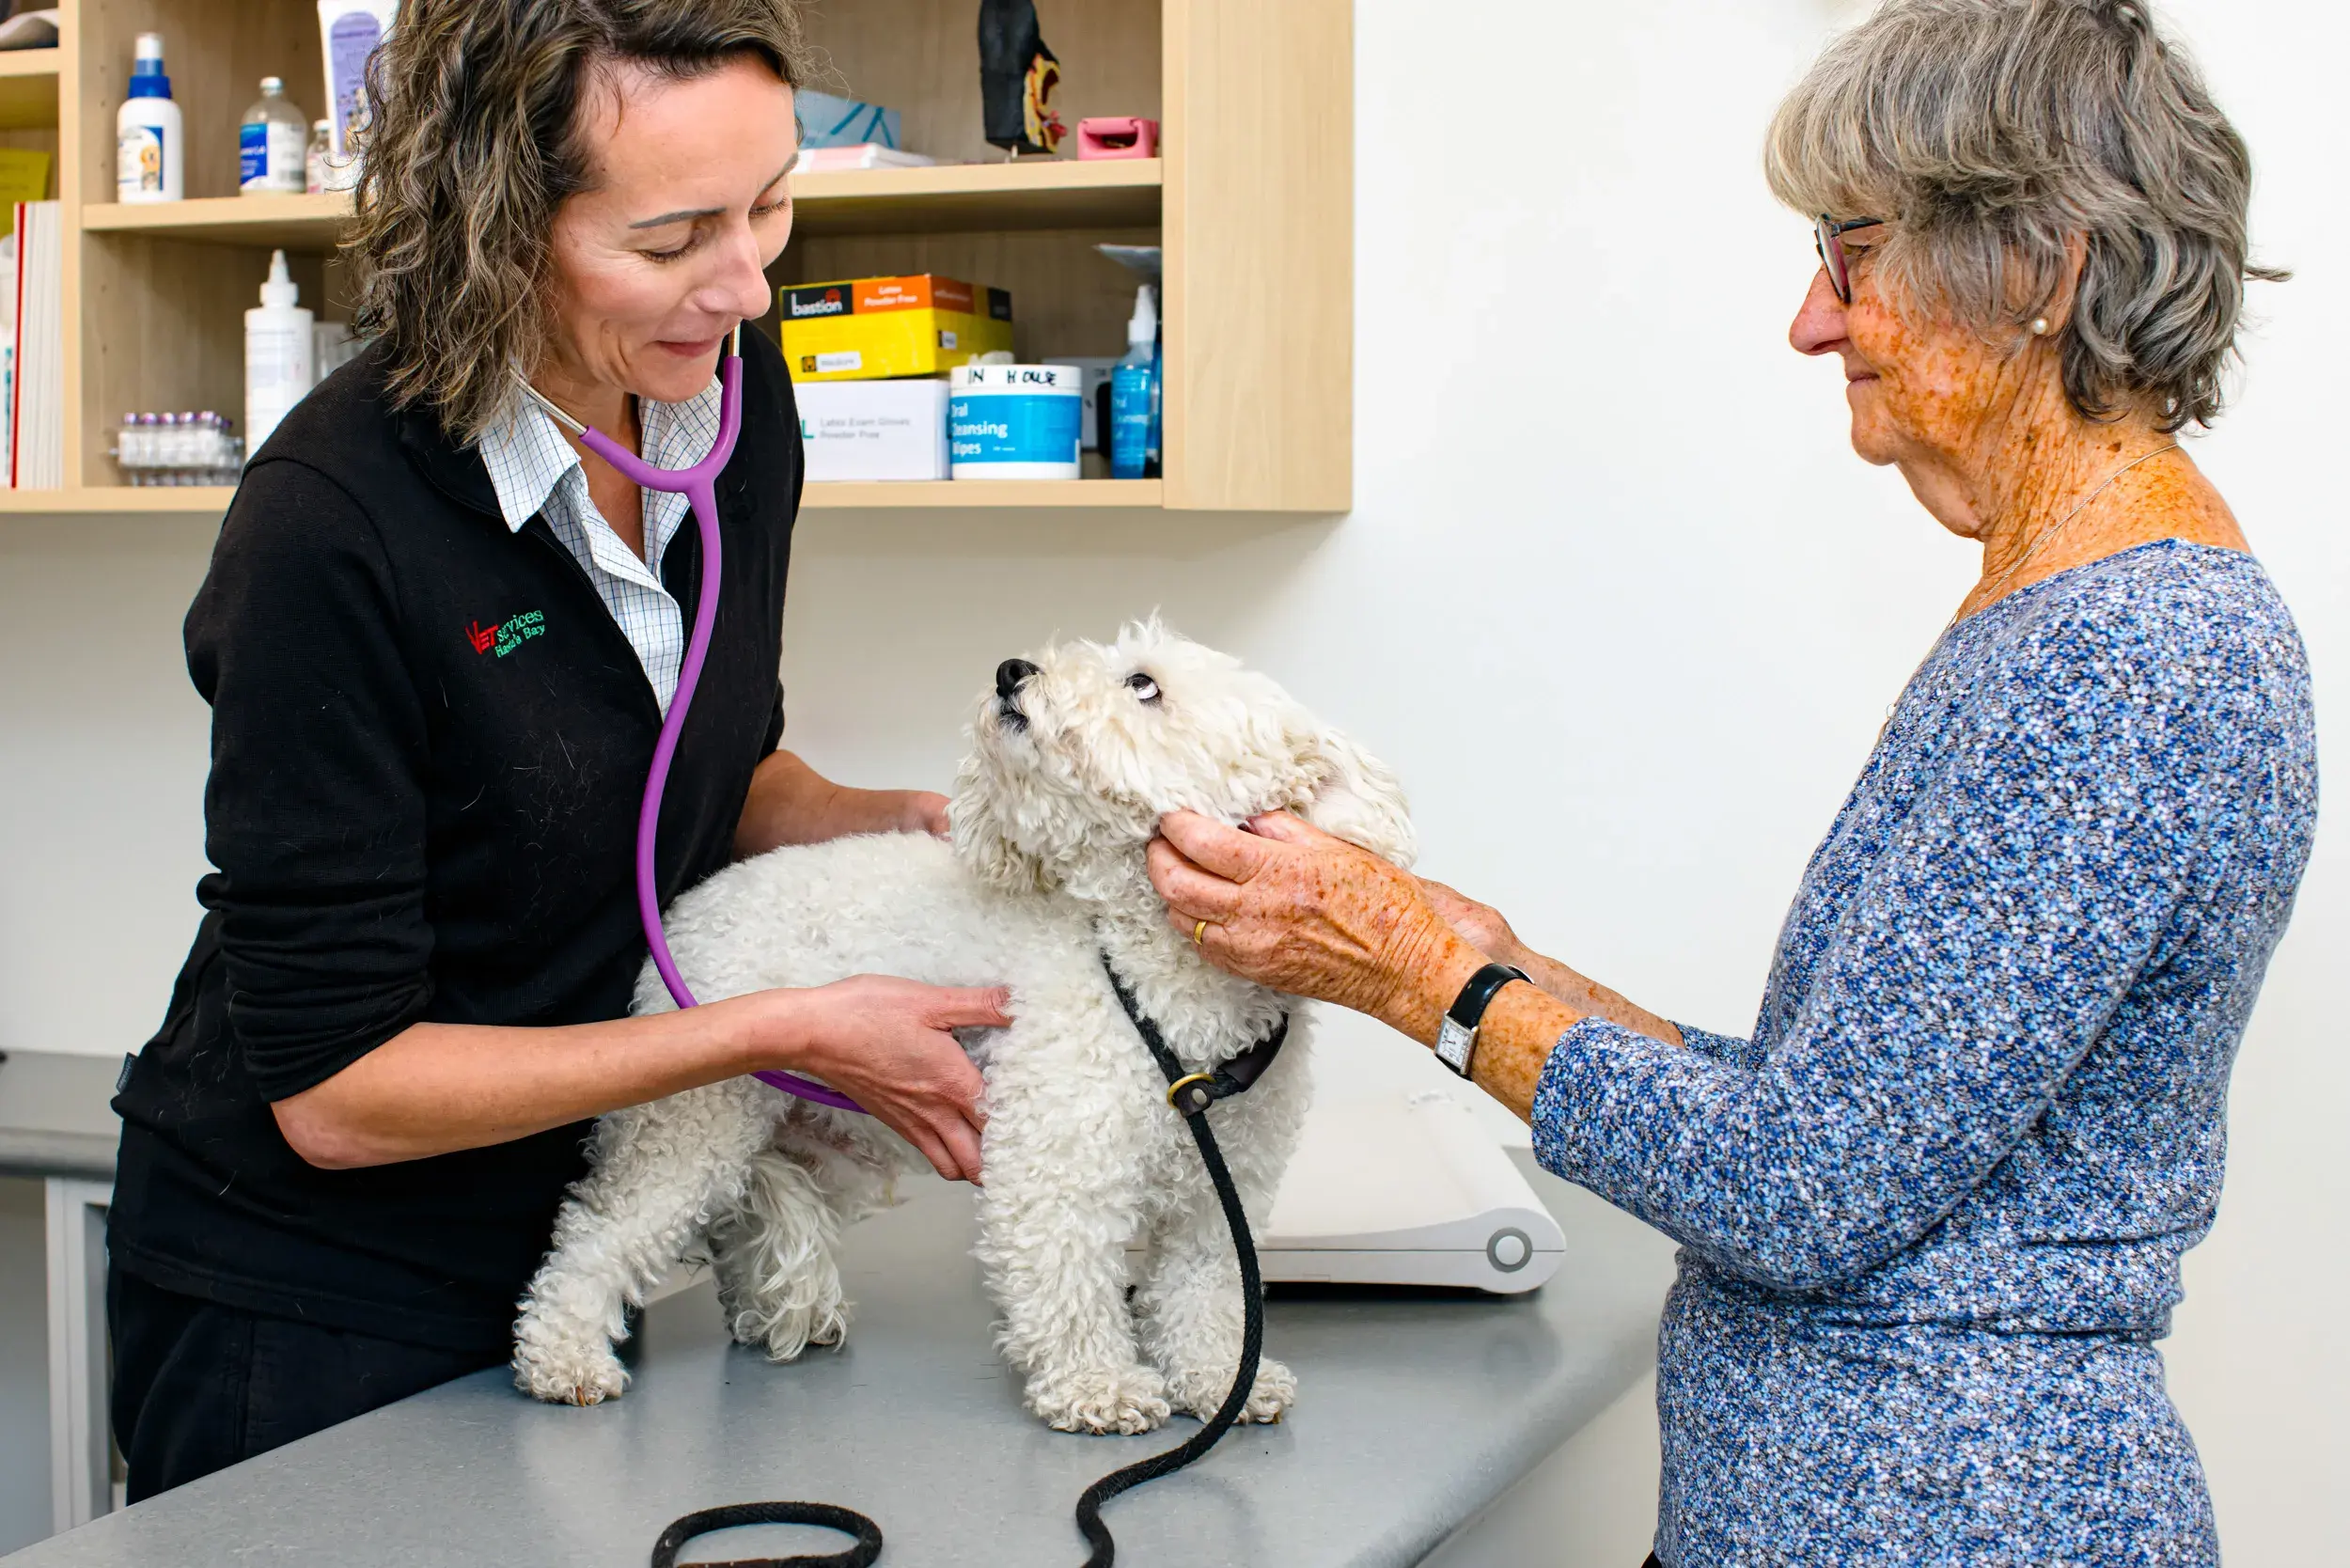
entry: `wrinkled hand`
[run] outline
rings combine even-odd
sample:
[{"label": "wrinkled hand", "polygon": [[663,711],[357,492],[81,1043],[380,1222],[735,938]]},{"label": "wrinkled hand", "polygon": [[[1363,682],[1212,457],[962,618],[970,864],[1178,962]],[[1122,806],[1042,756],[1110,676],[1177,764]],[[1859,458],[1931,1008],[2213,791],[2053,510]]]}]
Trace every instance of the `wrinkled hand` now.
[{"label": "wrinkled hand", "polygon": [[1408,1033],[1426,1033],[1422,991],[1457,966],[1467,948],[1424,894],[1417,879],[1381,857],[1282,812],[1260,816],[1245,833],[1193,813],[1179,811],[1162,820],[1161,836],[1148,848],[1151,881],[1168,904],[1170,923],[1189,940],[1198,929],[1199,949],[1217,966],[1286,993],[1330,1001],[1382,1019]]},{"label": "wrinkled hand", "polygon": [[763,993],[784,1010],[777,1059],[764,1065],[814,1074],[840,1090],[919,1150],[944,1178],[980,1182],[980,1135],[987,1120],[979,1103],[983,1086],[979,1072],[949,1031],[958,1027],[1000,1027],[1010,1024],[1005,989],[933,987],[893,977],[860,976],[805,991]]},{"label": "wrinkled hand", "polygon": [[1447,885],[1425,878],[1418,878],[1420,889],[1433,907],[1464,939],[1492,960],[1525,969],[1528,951],[1505,917],[1489,906],[1468,898]]}]

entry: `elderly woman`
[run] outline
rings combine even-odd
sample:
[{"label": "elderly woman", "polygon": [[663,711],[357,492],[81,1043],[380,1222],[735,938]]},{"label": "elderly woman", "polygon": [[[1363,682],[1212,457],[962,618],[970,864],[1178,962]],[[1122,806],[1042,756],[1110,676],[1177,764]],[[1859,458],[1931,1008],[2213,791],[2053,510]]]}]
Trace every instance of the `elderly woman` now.
[{"label": "elderly woman", "polygon": [[[769,308],[764,274],[790,236],[794,87],[808,61],[791,0],[408,0],[381,55],[355,244],[368,350],[291,413],[248,467],[185,629],[190,672],[213,712],[203,919],[162,1029],[136,1059],[117,1104],[125,1123],[109,1242],[115,1421],[134,1500],[507,1356],[512,1316],[596,1114],[764,1067],[818,1073],[913,1140],[946,1175],[978,1174],[978,1074],[948,1030],[1002,1022],[1001,996],[870,978],[629,1020],[630,991],[646,956],[630,879],[639,792],[673,692],[703,561],[681,497],[640,492],[578,444],[521,385],[666,468],[700,462],[717,430],[716,362],[728,333]],[[777,351],[756,332],[744,335],[744,435],[718,484],[725,544],[717,629],[660,819],[657,876],[665,900],[744,853],[856,832],[944,829],[943,796],[840,788],[780,748],[779,635],[801,463],[791,390]]]},{"label": "elderly woman", "polygon": [[1909,683],[1796,891],[1750,1040],[1673,1025],[1526,948],[1499,915],[1280,816],[1244,833],[1191,815],[1168,818],[1152,869],[1174,923],[1226,969],[1360,1010],[1416,1038],[1532,1123],[1541,1160],[1684,1244],[1658,1340],[1664,1477],[1654,1561],[1675,1568],[1791,1563],[2211,1564],[2218,1548],[2195,1448],[2166,1395],[2160,1354],[2185,1253],[2210,1227],[2220,1184],[2228,1072],[2310,850],[2317,789],[2308,671],[2289,613],[2175,432],[2215,417],[2247,276],[2247,152],[2189,64],[2138,5],[2108,0],[1893,0],[1829,50],[1780,111],[1768,143],[1773,189],[1817,224],[1822,266],[1794,323],[1794,347],[1841,365],[1858,454],[1900,468],[1930,515],[1982,549],[1982,576]]}]

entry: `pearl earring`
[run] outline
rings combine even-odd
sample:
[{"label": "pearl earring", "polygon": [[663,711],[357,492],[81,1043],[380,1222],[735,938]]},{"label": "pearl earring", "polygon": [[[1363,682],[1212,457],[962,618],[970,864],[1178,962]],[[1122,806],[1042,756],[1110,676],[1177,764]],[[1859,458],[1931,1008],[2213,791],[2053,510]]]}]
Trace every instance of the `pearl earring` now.
[{"label": "pearl earring", "polygon": [[2044,337],[2050,332],[2050,324],[2045,317],[2034,318],[2030,324],[2029,330],[2034,337]]}]

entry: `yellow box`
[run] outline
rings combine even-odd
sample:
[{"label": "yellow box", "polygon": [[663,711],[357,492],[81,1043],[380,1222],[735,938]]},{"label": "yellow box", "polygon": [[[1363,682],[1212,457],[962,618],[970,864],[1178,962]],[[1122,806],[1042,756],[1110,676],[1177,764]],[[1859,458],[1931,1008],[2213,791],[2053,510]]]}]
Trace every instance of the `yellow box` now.
[{"label": "yellow box", "polygon": [[929,274],[804,284],[777,290],[780,342],[795,380],[816,382],[938,375],[988,353],[1012,350],[1011,301],[1009,292]]}]

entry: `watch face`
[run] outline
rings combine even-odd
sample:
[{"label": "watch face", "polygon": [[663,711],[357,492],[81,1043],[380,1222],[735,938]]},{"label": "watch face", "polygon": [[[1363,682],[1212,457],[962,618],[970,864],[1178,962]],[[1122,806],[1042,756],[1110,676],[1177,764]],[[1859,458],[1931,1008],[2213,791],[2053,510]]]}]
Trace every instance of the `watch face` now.
[{"label": "watch face", "polygon": [[1478,1032],[1448,1017],[1442,1021],[1434,1054],[1449,1069],[1463,1076],[1467,1075],[1468,1064]]}]

